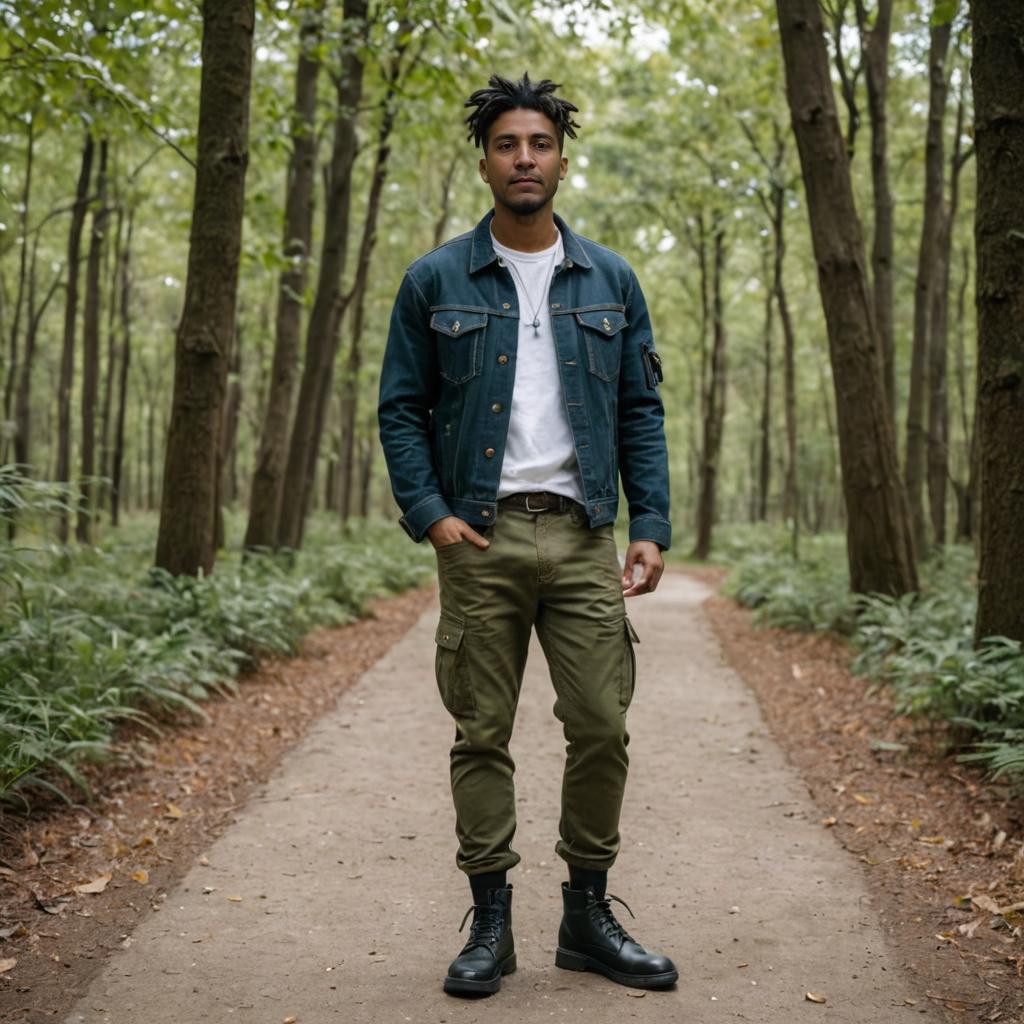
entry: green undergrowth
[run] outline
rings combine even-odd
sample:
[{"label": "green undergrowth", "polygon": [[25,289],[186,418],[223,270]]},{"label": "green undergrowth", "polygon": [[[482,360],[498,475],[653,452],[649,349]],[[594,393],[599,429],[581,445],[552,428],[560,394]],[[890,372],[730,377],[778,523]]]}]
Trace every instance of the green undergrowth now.
[{"label": "green undergrowth", "polygon": [[1024,653],[1019,642],[1000,637],[987,637],[979,647],[973,646],[976,599],[975,558],[970,547],[952,546],[919,566],[920,591],[897,599],[881,595],[857,596],[850,593],[844,538],[838,535],[801,538],[798,559],[794,559],[789,537],[767,528],[733,528],[725,531],[715,552],[731,571],[723,591],[754,611],[758,622],[801,631],[828,631],[844,637],[856,653],[852,671],[892,688],[899,712],[951,724],[951,738],[963,748],[962,760],[978,762],[996,777],[1004,776],[1024,791]]},{"label": "green undergrowth", "polygon": [[[34,507],[23,511],[16,545],[0,541],[0,804],[25,808],[40,790],[89,793],[81,768],[84,761],[110,758],[113,729],[129,719],[157,732],[170,710],[204,717],[202,702],[212,695],[236,691],[238,673],[270,655],[295,653],[303,636],[316,626],[345,624],[363,615],[368,598],[402,591],[426,581],[434,567],[430,550],[410,543],[394,523],[358,521],[343,530],[334,519],[313,521],[301,552],[243,558],[237,550],[220,552],[213,574],[203,578],[175,577],[152,567],[156,517],[139,517],[106,534],[96,548],[62,547],[44,539],[39,526],[59,505],[59,497],[39,491]],[[229,521],[228,536],[241,537],[245,521]],[[11,506],[3,502],[4,475],[0,469],[0,515]]]}]

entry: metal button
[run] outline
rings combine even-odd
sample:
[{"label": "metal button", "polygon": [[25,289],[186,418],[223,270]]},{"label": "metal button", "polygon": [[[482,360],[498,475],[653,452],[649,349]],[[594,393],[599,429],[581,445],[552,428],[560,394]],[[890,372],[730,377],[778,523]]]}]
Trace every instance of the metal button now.
[{"label": "metal button", "polygon": [[483,509],[480,514],[485,518],[491,518],[491,511],[488,509]]},{"label": "metal button", "polygon": [[595,505],[594,508],[594,513],[598,515],[601,511],[601,506],[599,505]]},{"label": "metal button", "polygon": [[602,321],[602,325],[607,333],[612,331],[612,327],[608,319],[604,318]]},{"label": "metal button", "polygon": [[561,308],[561,304],[559,303],[552,303],[551,306],[552,309],[557,309]]},{"label": "metal button", "polygon": [[500,354],[497,359],[499,365],[504,365],[508,363],[508,356],[504,354]]},{"label": "metal button", "polygon": [[502,412],[503,406],[499,403],[495,403],[491,405],[492,412],[497,413]]},{"label": "metal button", "polygon": [[485,457],[489,458],[493,458],[495,454],[495,450],[492,448],[487,448],[484,452]]},{"label": "metal button", "polygon": [[502,307],[505,311],[506,310],[510,309],[510,303],[506,302],[504,302],[503,304],[502,302]]},{"label": "metal button", "polygon": [[499,266],[501,267],[505,267],[506,265],[504,258],[500,257],[498,257],[497,261]]},{"label": "metal button", "polygon": [[[460,321],[456,320],[452,325],[452,329],[453,333],[457,333],[460,329],[461,326]],[[606,323],[607,325],[607,320]]]},{"label": "metal button", "polygon": [[444,641],[448,641],[450,638],[448,633],[442,635],[442,637]]},{"label": "metal button", "polygon": [[566,259],[564,264],[566,268],[572,268],[574,264],[572,260],[570,259]]}]

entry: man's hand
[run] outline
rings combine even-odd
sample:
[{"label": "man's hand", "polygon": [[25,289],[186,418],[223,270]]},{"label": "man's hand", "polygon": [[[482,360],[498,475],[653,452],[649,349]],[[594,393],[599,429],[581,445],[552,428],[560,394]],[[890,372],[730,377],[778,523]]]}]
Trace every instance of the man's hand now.
[{"label": "man's hand", "polygon": [[467,541],[472,543],[481,549],[487,549],[491,543],[463,520],[453,515],[449,515],[435,522],[428,528],[427,533],[428,538],[435,549]]},{"label": "man's hand", "polygon": [[[637,541],[631,543],[627,549],[621,583],[624,598],[631,597],[654,592],[664,570],[664,564],[660,548],[654,541]],[[634,569],[638,564],[643,572],[634,580]]]}]

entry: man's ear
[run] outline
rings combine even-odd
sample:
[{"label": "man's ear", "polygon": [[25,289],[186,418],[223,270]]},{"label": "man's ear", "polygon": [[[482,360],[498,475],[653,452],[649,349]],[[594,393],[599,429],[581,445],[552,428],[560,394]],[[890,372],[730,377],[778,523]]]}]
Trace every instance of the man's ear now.
[{"label": "man's ear", "polygon": [[559,179],[563,181],[566,177],[568,168],[568,158],[563,156],[560,160],[560,168]]},{"label": "man's ear", "polygon": [[487,163],[485,157],[481,157],[478,166],[480,177],[485,183],[489,183],[489,180],[487,172]]}]

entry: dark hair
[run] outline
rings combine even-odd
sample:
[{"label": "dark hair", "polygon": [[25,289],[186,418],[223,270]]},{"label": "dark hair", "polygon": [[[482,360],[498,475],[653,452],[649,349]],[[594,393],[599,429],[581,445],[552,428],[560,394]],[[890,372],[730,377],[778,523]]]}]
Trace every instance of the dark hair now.
[{"label": "dark hair", "polygon": [[580,127],[572,118],[572,114],[579,111],[570,101],[552,95],[560,86],[547,78],[535,84],[531,82],[528,73],[524,71],[523,78],[516,83],[493,74],[489,80],[489,88],[476,90],[463,105],[475,108],[466,119],[468,130],[467,138],[475,141],[476,145],[486,149],[490,127],[502,113],[517,109],[530,109],[539,111],[552,121],[556,129],[560,150],[566,134],[573,139],[577,137],[574,129]]}]

